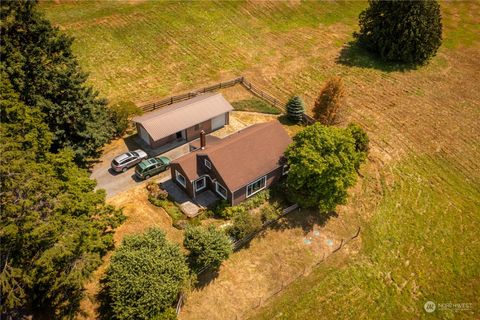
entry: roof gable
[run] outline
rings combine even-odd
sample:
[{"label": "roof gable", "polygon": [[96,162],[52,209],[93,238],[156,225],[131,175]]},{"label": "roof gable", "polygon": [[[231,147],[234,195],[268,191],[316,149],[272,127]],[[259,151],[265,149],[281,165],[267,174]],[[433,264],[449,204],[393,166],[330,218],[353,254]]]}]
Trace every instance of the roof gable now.
[{"label": "roof gable", "polygon": [[175,161],[181,165],[191,180],[195,179],[199,174],[197,166],[197,156],[203,155],[207,156],[214,167],[226,184],[229,190],[233,192],[253,181],[257,178],[270,172],[282,164],[283,155],[286,149],[291,142],[291,139],[278,121],[274,121],[266,123],[256,124],[224,138],[213,145],[207,145],[204,150],[197,150],[180,158]]}]

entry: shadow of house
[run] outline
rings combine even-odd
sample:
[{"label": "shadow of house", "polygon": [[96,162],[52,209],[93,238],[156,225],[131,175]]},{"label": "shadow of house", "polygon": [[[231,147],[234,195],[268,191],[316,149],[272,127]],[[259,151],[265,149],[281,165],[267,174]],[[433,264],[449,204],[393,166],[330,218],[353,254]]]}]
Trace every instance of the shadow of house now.
[{"label": "shadow of house", "polygon": [[336,59],[336,63],[351,67],[355,67],[375,69],[385,72],[391,72],[398,71],[403,72],[416,69],[416,65],[399,62],[388,62],[384,60],[377,54],[372,53],[363,48],[359,45],[357,41],[350,41],[343,46],[339,53]]}]

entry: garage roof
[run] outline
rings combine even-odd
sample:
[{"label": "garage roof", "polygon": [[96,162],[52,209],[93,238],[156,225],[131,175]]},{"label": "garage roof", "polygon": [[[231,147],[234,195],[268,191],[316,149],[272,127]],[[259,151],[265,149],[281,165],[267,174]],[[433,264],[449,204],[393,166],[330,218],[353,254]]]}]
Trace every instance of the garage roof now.
[{"label": "garage roof", "polygon": [[197,96],[191,99],[185,100],[140,116],[133,118],[133,121],[142,125],[154,141],[158,140],[175,133],[233,110],[233,108],[227,100],[219,93],[205,93]]}]

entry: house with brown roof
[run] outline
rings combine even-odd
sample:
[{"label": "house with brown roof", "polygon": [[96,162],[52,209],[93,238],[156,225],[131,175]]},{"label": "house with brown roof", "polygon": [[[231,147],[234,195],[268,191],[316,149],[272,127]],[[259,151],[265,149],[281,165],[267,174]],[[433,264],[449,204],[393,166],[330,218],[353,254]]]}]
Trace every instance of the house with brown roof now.
[{"label": "house with brown roof", "polygon": [[174,141],[181,142],[187,142],[198,138],[202,130],[207,133],[212,132],[220,128],[229,123],[229,114],[233,109],[229,102],[223,97],[221,93],[206,93],[197,95],[193,98],[173,104],[167,107],[162,108],[134,118],[133,120],[136,126],[139,137],[151,148],[157,148]]},{"label": "house with brown roof", "polygon": [[221,198],[227,200],[231,205],[235,205],[264,189],[269,187],[280,179],[286,172],[286,162],[284,156],[284,152],[292,140],[278,121],[274,121],[253,125],[221,139],[209,136],[201,135],[200,144],[191,144],[195,150],[171,162],[171,173],[172,179],[178,185],[193,199],[202,192],[209,189]]}]

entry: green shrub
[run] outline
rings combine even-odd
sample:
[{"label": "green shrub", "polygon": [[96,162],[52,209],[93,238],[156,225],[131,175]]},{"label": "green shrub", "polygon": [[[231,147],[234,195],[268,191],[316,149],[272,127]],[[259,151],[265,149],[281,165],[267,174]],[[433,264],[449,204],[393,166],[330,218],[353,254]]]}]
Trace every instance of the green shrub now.
[{"label": "green shrub", "polygon": [[248,210],[253,210],[251,209],[257,208],[266,202],[270,199],[270,194],[269,190],[263,190],[252,196],[254,197],[249,198],[241,204],[239,205],[242,206]]},{"label": "green shrub", "polygon": [[243,210],[235,213],[232,219],[232,224],[227,230],[228,234],[235,239],[239,240],[259,229],[262,225],[261,220],[257,217],[251,214],[247,210]]},{"label": "green shrub", "polygon": [[117,319],[172,319],[171,307],[176,301],[179,293],[187,287],[191,278],[185,258],[178,246],[167,241],[163,232],[158,229],[150,229],[145,234],[128,236],[124,239],[121,245],[113,254],[110,265],[102,282],[102,309],[105,317]]},{"label": "green shrub", "polygon": [[268,221],[276,220],[280,215],[282,213],[280,207],[281,206],[277,203],[275,204],[269,204],[261,208],[260,212],[261,214],[262,220],[264,223]]},{"label": "green shrub", "polygon": [[163,208],[172,219],[172,225],[177,228],[182,229],[181,224],[177,222],[185,218],[185,217],[183,213],[178,206],[174,203],[168,200],[154,198],[156,197],[149,196],[148,199],[155,206]]},{"label": "green shrub", "polygon": [[129,124],[129,120],[132,116],[139,115],[143,113],[141,109],[136,106],[133,102],[129,101],[120,101],[110,105],[111,117],[114,124],[115,132],[117,136],[123,135],[127,129]]},{"label": "green shrub", "polygon": [[211,209],[215,216],[227,219],[224,212],[225,209],[230,206],[228,202],[229,201],[223,200],[219,201],[218,201],[212,209]]},{"label": "green shrub", "polygon": [[222,217],[226,219],[230,219],[234,216],[242,212],[248,211],[247,210],[244,206],[240,205],[236,206],[233,206],[225,208],[222,213]]},{"label": "green shrub", "polygon": [[207,228],[199,227],[188,227],[185,232],[184,243],[185,248],[189,250],[189,259],[194,270],[199,270],[205,267],[210,267],[213,269],[218,269],[223,261],[227,259],[232,252],[232,246],[230,240],[223,231],[217,229],[212,225]]},{"label": "green shrub", "polygon": [[354,123],[350,123],[347,128],[347,129],[355,140],[355,151],[357,152],[357,156],[358,160],[355,166],[358,169],[361,163],[365,161],[369,150],[369,139],[367,133],[358,125]]}]

